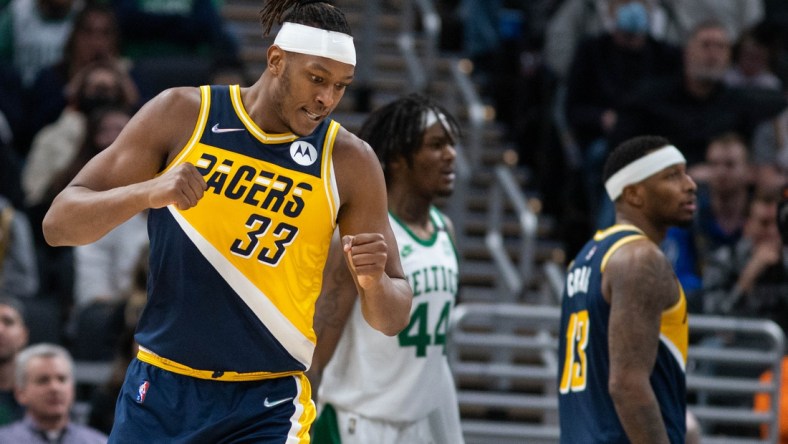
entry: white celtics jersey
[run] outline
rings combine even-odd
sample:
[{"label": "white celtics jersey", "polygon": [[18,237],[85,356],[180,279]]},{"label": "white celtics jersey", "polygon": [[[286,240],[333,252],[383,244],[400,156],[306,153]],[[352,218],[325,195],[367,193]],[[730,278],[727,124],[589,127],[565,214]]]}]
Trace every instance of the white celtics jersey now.
[{"label": "white celtics jersey", "polygon": [[406,422],[422,419],[445,402],[455,402],[453,382],[446,357],[445,346],[450,313],[455,301],[458,282],[458,263],[455,248],[439,212],[433,208],[429,214],[436,229],[429,240],[419,239],[403,224],[390,214],[390,222],[399,247],[402,267],[413,290],[413,300],[409,325],[397,337],[389,337],[371,328],[364,319],[357,301],[331,361],[326,366],[319,391],[319,399],[340,409],[352,411],[364,417]]}]

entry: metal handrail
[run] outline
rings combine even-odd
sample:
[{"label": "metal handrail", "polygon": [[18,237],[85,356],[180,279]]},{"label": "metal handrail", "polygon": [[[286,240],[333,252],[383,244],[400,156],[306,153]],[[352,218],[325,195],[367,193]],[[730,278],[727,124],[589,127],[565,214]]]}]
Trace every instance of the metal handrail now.
[{"label": "metal handrail", "polygon": [[[761,382],[762,393],[770,393],[770,414],[768,424],[768,435],[764,442],[775,443],[779,442],[779,418],[780,404],[782,361],[785,351],[785,336],[782,330],[776,323],[767,320],[703,315],[690,315],[689,322],[691,333],[723,334],[734,332],[750,334],[760,334],[769,339],[772,344],[764,344],[768,349],[760,352],[760,357],[754,359],[752,350],[735,350],[739,360],[754,364],[767,361],[773,376],[771,382]],[[691,391],[703,389],[731,390],[735,389],[734,384],[731,380],[723,380],[715,384],[701,377],[688,375],[687,382],[687,389]],[[705,347],[701,345],[690,346],[687,360],[704,359],[708,361],[733,362],[732,360],[721,357],[714,358],[712,354],[716,347]],[[721,413],[712,408],[698,407],[694,412],[700,421],[707,416],[710,420]]]},{"label": "metal handrail", "polygon": [[[543,399],[497,390],[495,382],[517,378],[536,384],[546,383],[550,387],[556,388],[557,369],[556,365],[560,318],[560,307],[554,306],[502,303],[463,303],[456,306],[451,316],[447,354],[451,369],[459,379],[484,376],[496,390],[483,391],[477,388],[460,389],[458,397],[465,405],[506,406],[543,411],[545,415],[555,414],[557,393],[546,390],[542,395]],[[733,347],[718,348],[697,343],[689,344],[687,374],[687,391],[693,392],[745,394],[765,393],[770,396],[771,403],[769,412],[756,412],[746,407],[704,404],[698,400],[690,403],[687,408],[702,422],[748,425],[767,424],[769,435],[761,439],[728,436],[720,437],[702,434],[701,442],[707,444],[720,442],[778,444],[779,418],[779,401],[781,390],[781,366],[785,348],[785,336],[781,328],[771,320],[701,315],[689,315],[689,336],[724,334],[729,333],[751,335],[761,339],[756,351]],[[770,382],[762,382],[755,378],[746,379],[707,375],[698,371],[698,367],[690,365],[699,361],[710,362],[725,362],[737,365],[767,367],[774,373]],[[548,442],[558,442],[557,429],[552,421],[546,419],[532,429],[518,428],[502,432],[504,437],[525,440],[547,433],[552,439]],[[467,434],[491,437],[496,434],[495,429],[511,423],[480,420],[473,421],[474,427],[463,427]],[[510,360],[512,353],[519,351],[530,353],[538,352],[542,346],[542,369],[537,367],[538,361],[521,360],[517,362]],[[474,350],[483,350],[491,359],[483,362],[467,356],[474,356]],[[505,361],[499,359],[498,349],[508,350]],[[507,328],[513,323],[521,327],[516,333]],[[553,378],[545,377],[552,372]]]},{"label": "metal handrail", "polygon": [[428,77],[423,67],[420,63],[420,59],[415,49],[414,36],[410,33],[401,33],[397,39],[398,47],[405,61],[409,79],[410,90],[422,92],[427,90],[428,84]]},{"label": "metal handrail", "polygon": [[455,58],[450,61],[450,71],[455,85],[460,95],[451,98],[455,100],[460,97],[461,103],[455,104],[455,108],[460,109],[464,109],[464,114],[468,121],[467,124],[466,143],[469,161],[471,165],[476,166],[480,165],[482,149],[482,138],[487,115],[486,108],[482,102],[472,81],[463,66],[467,65],[467,61]]},{"label": "metal handrail", "polygon": [[[411,88],[416,91],[425,92],[429,90],[432,82],[436,77],[436,63],[439,51],[438,47],[442,24],[441,19],[435,8],[432,0],[410,0],[404,2],[401,12],[401,32],[397,39],[398,47],[405,61]],[[447,98],[453,101],[458,98],[462,101],[451,106],[453,113],[465,115],[468,121],[467,131],[464,145],[469,165],[476,166],[480,158],[482,133],[486,115],[486,110],[467,72],[463,67],[466,63],[457,57],[449,60],[452,79],[459,95],[452,95]],[[414,28],[416,13],[424,31],[424,53],[421,57],[416,49],[416,35]]]},{"label": "metal handrail", "polygon": [[[516,180],[507,166],[500,165],[494,168],[494,182],[491,189],[488,213],[488,230],[485,238],[485,242],[502,277],[502,282],[506,287],[503,292],[505,301],[513,302],[521,296],[526,284],[533,277],[533,266],[535,257],[538,222],[536,214],[530,207]],[[503,227],[504,213],[507,202],[515,213],[520,233],[518,250],[519,254],[519,260],[516,266],[504,247],[504,238]]]},{"label": "metal handrail", "polygon": [[[430,90],[431,82],[436,76],[435,72],[438,55],[438,45],[442,24],[440,17],[431,0],[410,0],[403,2],[401,13],[401,32],[397,39],[397,45],[406,64],[410,89],[425,93]],[[465,204],[470,186],[470,179],[479,157],[482,129],[484,122],[484,111],[471,80],[460,70],[460,60],[450,60],[452,78],[463,104],[454,103],[445,105],[456,115],[467,115],[468,122],[463,139],[457,147],[456,168],[457,180],[455,184],[454,197],[447,202],[447,213],[457,225],[464,223]],[[424,53],[421,57],[416,48],[416,34],[414,28],[417,13],[424,32]],[[457,95],[452,94],[445,99],[454,102]],[[457,230],[457,236],[463,236],[462,230]]]},{"label": "metal handrail", "polygon": [[375,65],[373,62],[376,45],[376,40],[378,33],[376,18],[380,16],[380,0],[365,0],[364,5],[364,16],[367,17],[362,28],[360,43],[358,46],[359,55],[359,59],[367,62],[357,64],[355,71],[355,83],[363,87],[368,87],[377,75]]},{"label": "metal handrail", "polygon": [[[431,0],[411,0],[404,2],[401,12],[401,31],[398,40],[398,46],[405,59],[411,81],[414,89],[422,92],[428,90],[430,81],[435,77],[435,61],[438,55],[438,45],[442,24],[440,16],[437,12]],[[425,38],[424,51],[424,57],[419,57],[416,50],[414,25],[417,11],[422,26]]]}]

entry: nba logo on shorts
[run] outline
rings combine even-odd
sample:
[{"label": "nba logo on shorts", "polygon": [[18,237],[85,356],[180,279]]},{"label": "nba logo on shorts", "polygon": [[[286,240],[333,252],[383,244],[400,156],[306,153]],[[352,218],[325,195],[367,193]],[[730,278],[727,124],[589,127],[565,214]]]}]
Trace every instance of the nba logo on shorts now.
[{"label": "nba logo on shorts", "polygon": [[138,390],[138,394],[136,398],[136,402],[139,403],[143,403],[145,400],[150,383],[148,381],[144,381],[139,387]]}]

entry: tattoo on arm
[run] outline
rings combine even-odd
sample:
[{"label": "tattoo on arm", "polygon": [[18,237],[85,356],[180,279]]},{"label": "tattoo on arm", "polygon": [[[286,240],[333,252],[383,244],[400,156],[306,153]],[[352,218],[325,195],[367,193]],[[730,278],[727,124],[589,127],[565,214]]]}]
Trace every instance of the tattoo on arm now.
[{"label": "tattoo on arm", "polygon": [[653,246],[631,245],[618,257],[612,270],[611,283],[612,294],[609,332],[610,362],[610,389],[620,420],[632,442],[666,442],[667,436],[657,401],[649,382],[649,377],[656,361],[662,312],[676,301],[678,288],[670,265],[662,253]]}]

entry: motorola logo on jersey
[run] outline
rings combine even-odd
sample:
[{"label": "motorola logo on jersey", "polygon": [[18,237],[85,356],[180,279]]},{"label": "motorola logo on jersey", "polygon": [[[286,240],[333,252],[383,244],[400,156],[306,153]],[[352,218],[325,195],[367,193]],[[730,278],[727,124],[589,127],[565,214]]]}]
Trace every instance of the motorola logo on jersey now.
[{"label": "motorola logo on jersey", "polygon": [[309,166],[315,163],[317,159],[317,151],[315,147],[309,143],[304,141],[294,141],[290,147],[290,154],[292,159],[301,166]]}]

